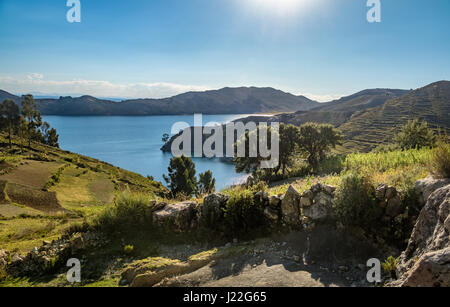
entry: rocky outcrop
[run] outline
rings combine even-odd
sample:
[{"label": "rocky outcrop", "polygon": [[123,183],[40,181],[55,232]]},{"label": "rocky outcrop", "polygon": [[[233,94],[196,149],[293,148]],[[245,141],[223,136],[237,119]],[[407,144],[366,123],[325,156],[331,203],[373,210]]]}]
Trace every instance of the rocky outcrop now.
[{"label": "rocky outcrop", "polygon": [[433,192],[430,196],[418,219],[406,249],[399,258],[397,268],[399,280],[393,283],[394,286],[439,286],[446,287],[450,286],[450,184]]},{"label": "rocky outcrop", "polygon": [[429,176],[423,179],[419,180],[415,183],[415,188],[417,192],[419,195],[419,202],[421,205],[421,207],[424,206],[429,197],[432,193],[438,189],[450,184],[450,179],[438,179],[434,178],[431,174]]},{"label": "rocky outcrop", "polygon": [[[39,276],[53,270],[60,265],[65,265],[66,260],[80,252],[88,248],[98,248],[107,243],[106,239],[98,234],[93,232],[86,232],[81,234],[80,233],[74,234],[71,236],[64,236],[60,239],[49,242],[44,241],[41,247],[36,247],[26,255],[13,254],[11,255],[7,252],[0,252],[0,263],[2,259],[6,260],[6,271],[13,276]],[[7,257],[1,256],[6,255]]]},{"label": "rocky outcrop", "polygon": [[195,202],[188,201],[179,203],[167,205],[163,208],[154,212],[153,213],[153,223],[160,227],[167,227],[171,229],[176,232],[180,232],[187,231],[192,228],[194,220],[196,216],[197,210],[197,203]]},{"label": "rocky outcrop", "polygon": [[303,216],[315,222],[319,221],[323,221],[329,219],[332,215],[333,198],[336,188],[329,185],[325,185],[318,183],[309,190],[305,191],[302,196],[300,202],[302,210]]},{"label": "rocky outcrop", "polygon": [[291,185],[290,185],[281,203],[281,212],[283,221],[286,225],[294,227],[300,225],[300,204],[301,194]]}]

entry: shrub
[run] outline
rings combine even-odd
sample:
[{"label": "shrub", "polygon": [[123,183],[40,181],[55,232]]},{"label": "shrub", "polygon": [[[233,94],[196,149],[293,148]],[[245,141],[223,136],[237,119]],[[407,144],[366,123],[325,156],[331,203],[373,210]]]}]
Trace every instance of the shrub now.
[{"label": "shrub", "polygon": [[383,269],[389,274],[391,278],[395,279],[397,278],[396,274],[397,258],[392,257],[394,256],[389,256],[385,262],[383,263],[382,264]]},{"label": "shrub", "polygon": [[340,184],[337,189],[335,199],[335,211],[337,219],[345,226],[356,226],[365,229],[370,228],[382,213],[381,208],[377,205],[373,186],[366,177],[358,174],[351,173],[344,176],[343,177]]},{"label": "shrub", "polygon": [[240,188],[229,191],[229,196],[230,196],[224,209],[224,214],[225,222],[234,234],[239,234],[263,225],[264,218],[259,204],[255,201],[253,192],[249,190]]},{"label": "shrub", "polygon": [[102,231],[108,232],[112,232],[137,229],[142,227],[151,225],[151,218],[146,216],[147,209],[150,208],[148,195],[137,193],[124,192],[116,197],[115,204],[112,206],[104,210],[94,221],[94,227],[95,227]]},{"label": "shrub", "polygon": [[123,250],[126,255],[131,255],[134,251],[134,246],[132,245],[126,245]]},{"label": "shrub", "polygon": [[408,123],[401,127],[401,131],[396,135],[394,141],[400,148],[405,149],[417,148],[418,149],[424,147],[431,147],[435,145],[436,139],[433,130],[429,128],[427,122],[421,122],[417,119],[408,122]]},{"label": "shrub", "polygon": [[430,163],[430,170],[433,175],[437,177],[450,178],[450,144],[444,143],[442,140],[433,151],[432,156]]}]

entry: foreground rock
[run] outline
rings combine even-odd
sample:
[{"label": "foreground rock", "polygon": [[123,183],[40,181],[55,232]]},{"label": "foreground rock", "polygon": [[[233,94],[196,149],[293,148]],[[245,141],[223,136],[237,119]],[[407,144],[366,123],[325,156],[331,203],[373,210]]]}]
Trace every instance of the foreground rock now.
[{"label": "foreground rock", "polygon": [[437,179],[430,175],[430,176],[427,177],[423,179],[419,180],[415,183],[415,188],[419,195],[419,202],[423,207],[431,194],[438,189],[448,185],[450,184],[450,179]]},{"label": "foreground rock", "polygon": [[313,221],[321,221],[326,220],[331,217],[332,213],[333,200],[333,196],[336,189],[335,187],[327,185],[323,185],[319,183],[315,185],[305,192],[302,196],[301,200],[303,215],[307,218]]},{"label": "foreground rock", "polygon": [[196,215],[196,211],[197,203],[188,201],[175,204],[168,205],[161,209],[154,212],[153,215],[153,222],[160,227],[167,227],[175,231],[180,232],[189,230],[193,226],[192,223]]},{"label": "foreground rock", "polygon": [[402,286],[415,287],[420,286],[429,287],[431,286],[450,287],[450,184],[433,192],[430,196],[418,219],[406,249],[399,258],[397,268],[399,280],[391,284],[394,286]]},{"label": "foreground rock", "polygon": [[288,189],[281,203],[281,207],[282,217],[284,223],[289,226],[298,226],[300,222],[300,204],[301,194],[291,185]]}]

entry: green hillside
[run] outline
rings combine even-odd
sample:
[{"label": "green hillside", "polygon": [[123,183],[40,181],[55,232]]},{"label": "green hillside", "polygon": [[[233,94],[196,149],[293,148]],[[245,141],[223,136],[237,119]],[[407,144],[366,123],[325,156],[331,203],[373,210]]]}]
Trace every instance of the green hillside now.
[{"label": "green hillside", "polygon": [[405,124],[409,120],[417,118],[428,122],[430,126],[436,129],[440,128],[445,131],[450,131],[450,82],[446,81],[441,81],[413,91],[403,96],[391,99],[381,106],[369,109],[355,113],[351,118],[339,127],[345,136],[344,149],[349,150],[367,151],[382,143],[390,142],[400,126]]}]

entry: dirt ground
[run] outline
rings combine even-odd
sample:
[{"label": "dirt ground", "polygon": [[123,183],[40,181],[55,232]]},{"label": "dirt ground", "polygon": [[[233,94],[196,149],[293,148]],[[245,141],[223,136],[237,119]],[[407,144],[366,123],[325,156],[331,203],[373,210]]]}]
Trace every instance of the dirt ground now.
[{"label": "dirt ground", "polygon": [[368,259],[380,256],[376,248],[348,235],[332,233],[325,228],[316,230],[309,234],[302,232],[285,235],[274,238],[231,244],[238,246],[248,246],[249,252],[218,260],[200,269],[188,274],[163,280],[158,286],[199,287],[362,287],[371,286],[366,281],[367,269],[365,265]]}]

